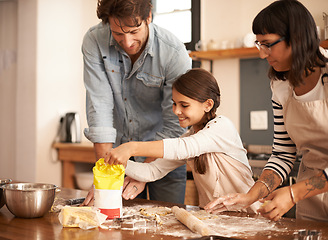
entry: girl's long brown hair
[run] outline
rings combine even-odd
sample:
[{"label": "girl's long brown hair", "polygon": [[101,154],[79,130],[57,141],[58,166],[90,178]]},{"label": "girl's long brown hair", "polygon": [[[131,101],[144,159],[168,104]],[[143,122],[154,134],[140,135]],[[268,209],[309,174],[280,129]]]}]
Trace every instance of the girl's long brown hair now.
[{"label": "girl's long brown hair", "polygon": [[[203,69],[199,68],[195,68],[188,71],[182,75],[174,82],[172,87],[181,94],[199,102],[204,103],[206,100],[211,99],[213,100],[214,104],[212,108],[209,112],[205,112],[206,121],[204,122],[204,126],[211,120],[216,117],[216,111],[220,104],[220,90],[217,82],[213,75],[207,71]],[[208,166],[207,160],[204,154],[195,157],[194,164],[195,171],[201,174],[205,174]]]}]

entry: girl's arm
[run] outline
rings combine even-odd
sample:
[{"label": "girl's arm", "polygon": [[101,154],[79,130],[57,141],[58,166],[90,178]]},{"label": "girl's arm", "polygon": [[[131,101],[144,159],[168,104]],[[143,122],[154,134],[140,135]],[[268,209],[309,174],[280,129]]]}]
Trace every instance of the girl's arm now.
[{"label": "girl's arm", "polygon": [[162,178],[170,172],[175,169],[185,164],[186,164],[186,160],[180,160],[176,159],[172,160],[160,158],[157,158],[156,160],[149,163],[145,163],[137,162],[129,160],[127,163],[127,166],[125,170],[126,175],[138,181],[145,182],[152,182]]},{"label": "girl's arm", "polygon": [[128,142],[121,145],[111,150],[109,154],[105,157],[105,162],[107,162],[110,164],[123,164],[126,168],[127,162],[127,160],[132,156],[140,156],[158,158],[162,158],[163,156],[164,149],[162,140],[158,140],[160,141],[138,142]]},{"label": "girl's arm", "polygon": [[[126,167],[125,172],[128,176],[138,181],[145,182],[150,182],[155,181],[163,177],[171,171],[185,164],[186,162],[183,158],[182,160],[174,159],[163,159],[163,140],[158,141],[142,142],[131,142],[125,143],[116,148],[112,149],[110,153],[106,157],[109,164],[122,164]],[[149,163],[144,163],[129,161],[127,160],[132,156],[142,156],[150,158],[156,158],[156,160]]]},{"label": "girl's arm", "polygon": [[241,142],[240,137],[232,122],[228,119],[222,116],[213,120],[203,129],[194,134],[188,132],[179,138],[164,139],[159,141],[143,142],[129,142],[121,145],[111,151],[107,157],[104,160],[111,164],[122,164],[125,166],[128,159],[132,156],[138,156],[171,159],[177,159],[182,160],[191,158],[206,153],[219,152],[223,152],[237,159],[246,161],[246,155]]},{"label": "girl's arm", "polygon": [[281,178],[278,174],[271,170],[264,170],[261,175],[259,179],[250,189],[246,194],[242,193],[238,193],[230,194],[218,198],[207,204],[204,209],[209,212],[215,213],[229,210],[230,211],[236,211],[241,209],[245,209],[258,200],[264,198],[270,194],[281,182]]}]

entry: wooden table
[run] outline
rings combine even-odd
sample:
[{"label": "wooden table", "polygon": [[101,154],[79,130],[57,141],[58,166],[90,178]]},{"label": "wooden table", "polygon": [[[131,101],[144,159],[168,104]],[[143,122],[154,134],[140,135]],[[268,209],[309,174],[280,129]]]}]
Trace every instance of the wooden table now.
[{"label": "wooden table", "polygon": [[93,144],[89,142],[84,143],[56,143],[52,146],[58,150],[58,158],[62,163],[62,186],[65,188],[75,188],[75,163],[91,163],[95,164],[96,160]]},{"label": "wooden table", "polygon": [[[155,233],[141,232],[129,230],[113,229],[109,230],[105,229],[99,229],[85,230],[78,228],[63,228],[59,222],[58,217],[58,213],[50,212],[41,218],[29,219],[17,218],[13,216],[5,206],[0,211],[0,240],[6,240],[11,239],[16,240],[27,239],[31,240],[36,239],[63,239],[67,240],[82,239],[98,239],[131,240],[138,239],[147,240],[147,239],[158,240],[195,239],[193,238],[187,238],[164,235]],[[241,237],[238,239],[249,239],[253,240],[272,239],[270,240],[277,239],[281,240],[288,239],[293,239],[293,231],[300,229],[314,229],[322,231],[323,237],[322,239],[328,239],[328,223],[318,222],[298,221],[286,218],[281,220],[277,223],[288,230],[288,232],[272,234],[270,231],[251,237]],[[57,200],[60,199],[66,199],[77,198],[86,196],[87,192],[79,190],[62,188],[60,192],[56,195]],[[157,206],[162,206],[171,207],[176,204],[154,201],[138,199],[138,200],[123,201],[123,206],[144,205],[153,204]],[[187,230],[181,223],[175,223],[177,224],[176,228],[178,229]],[[233,216],[232,215],[243,217],[241,213],[226,213],[225,215]],[[177,205],[180,207],[186,207],[183,205]]]}]

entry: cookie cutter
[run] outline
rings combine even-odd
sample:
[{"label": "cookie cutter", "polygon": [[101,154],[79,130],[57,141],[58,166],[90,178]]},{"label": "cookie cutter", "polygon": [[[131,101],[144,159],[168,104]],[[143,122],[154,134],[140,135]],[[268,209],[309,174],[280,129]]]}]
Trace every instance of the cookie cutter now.
[{"label": "cookie cutter", "polygon": [[303,229],[296,232],[294,232],[294,240],[321,240],[322,238],[322,232],[317,230],[309,230]]},{"label": "cookie cutter", "polygon": [[157,225],[157,221],[152,217],[137,215],[131,215],[127,216],[124,216],[120,218],[117,218],[113,219],[112,227],[129,228],[129,229],[136,228],[141,228],[156,227]]}]

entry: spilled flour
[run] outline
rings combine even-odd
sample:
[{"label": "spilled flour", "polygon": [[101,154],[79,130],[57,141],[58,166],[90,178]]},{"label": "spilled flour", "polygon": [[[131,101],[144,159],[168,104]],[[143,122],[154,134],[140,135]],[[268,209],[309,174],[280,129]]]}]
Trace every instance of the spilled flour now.
[{"label": "spilled flour", "polygon": [[[216,235],[227,237],[241,237],[254,236],[258,234],[263,235],[267,235],[269,231],[271,236],[279,232],[285,232],[288,230],[280,226],[275,222],[269,220],[259,216],[253,217],[230,216],[222,214],[216,215],[207,213],[203,210],[198,211],[189,211],[210,227]],[[161,224],[158,224],[157,227],[153,227],[149,230],[157,234],[166,235],[177,237],[194,238],[201,237],[199,233],[194,233],[177,220],[173,213],[167,213],[167,214],[160,216]],[[135,205],[135,206],[123,208],[123,215],[140,215],[140,209],[155,209],[156,205]]]}]

